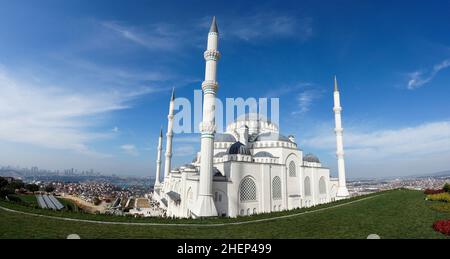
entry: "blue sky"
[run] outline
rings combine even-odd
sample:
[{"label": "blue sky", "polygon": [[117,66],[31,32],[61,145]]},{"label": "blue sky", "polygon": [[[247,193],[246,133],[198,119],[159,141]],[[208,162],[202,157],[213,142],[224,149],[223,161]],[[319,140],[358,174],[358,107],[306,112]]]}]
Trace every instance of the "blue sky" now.
[{"label": "blue sky", "polygon": [[[219,64],[218,79],[220,86],[218,97],[280,97],[280,128],[285,135],[294,134],[303,151],[316,153],[335,175],[335,165],[332,103],[333,75],[337,75],[341,91],[348,177],[376,177],[428,173],[450,169],[450,22],[449,1],[207,1],[113,1],[0,1],[0,165],[36,166],[54,169],[73,168],[99,170],[103,172],[132,175],[153,175],[155,169],[156,143],[160,125],[165,126],[171,87],[176,87],[178,96],[192,99],[194,89],[199,89],[204,75],[203,53],[211,16],[217,16],[222,57]],[[198,147],[196,136],[182,135],[175,138],[175,166],[191,161]]]}]

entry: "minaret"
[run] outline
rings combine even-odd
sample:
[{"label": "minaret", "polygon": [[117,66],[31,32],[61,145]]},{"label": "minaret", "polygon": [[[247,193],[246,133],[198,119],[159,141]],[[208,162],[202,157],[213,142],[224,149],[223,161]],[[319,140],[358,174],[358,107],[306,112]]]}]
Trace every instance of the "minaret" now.
[{"label": "minaret", "polygon": [[204,97],[203,108],[203,114],[202,121],[200,125],[201,139],[200,177],[198,197],[195,205],[192,210],[192,213],[197,217],[202,217],[217,216],[218,214],[214,203],[212,189],[213,165],[213,158],[214,136],[216,130],[215,121],[215,101],[218,84],[216,80],[217,62],[220,58],[220,54],[218,50],[218,31],[215,17],[214,16],[212,22],[208,36],[207,49],[204,53],[204,57],[206,62],[205,79],[202,84],[202,88]]},{"label": "minaret", "polygon": [[161,126],[159,137],[157,151],[156,170],[156,177],[154,187],[155,190],[159,188],[161,184],[160,181],[161,164],[162,148],[162,128]]},{"label": "minaret", "polygon": [[165,159],[164,176],[165,180],[169,176],[171,169],[172,146],[173,130],[174,109],[175,91],[175,89],[173,88],[169,107],[168,122],[168,126],[166,136],[166,146]]},{"label": "minaret", "polygon": [[343,137],[343,131],[341,119],[341,114],[342,108],[340,104],[340,96],[338,88],[336,76],[335,75],[334,82],[334,108],[333,108],[335,115],[335,123],[336,145],[337,149],[336,153],[338,165],[338,178],[339,178],[337,194],[337,199],[341,199],[349,197],[349,193],[346,186],[345,165],[344,160]]}]

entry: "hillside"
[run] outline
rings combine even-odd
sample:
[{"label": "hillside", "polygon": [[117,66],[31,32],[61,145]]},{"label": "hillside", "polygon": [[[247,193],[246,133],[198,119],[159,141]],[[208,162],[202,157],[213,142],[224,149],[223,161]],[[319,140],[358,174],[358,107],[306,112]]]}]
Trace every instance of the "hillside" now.
[{"label": "hillside", "polygon": [[[450,219],[450,213],[438,212],[430,209],[430,202],[424,200],[424,196],[421,192],[405,190],[396,190],[388,192],[316,207],[311,209],[306,213],[302,210],[234,219],[211,219],[203,221],[181,220],[130,219],[107,216],[99,216],[68,212],[64,214],[55,213],[52,215],[90,220],[101,220],[130,221],[135,223],[103,224],[88,222],[62,221],[61,219],[26,215],[0,209],[0,238],[64,238],[69,234],[75,233],[84,238],[366,238],[368,234],[374,233],[378,234],[383,238],[445,238],[445,236],[434,231],[431,226],[436,219]],[[164,223],[201,223],[202,226],[170,225],[159,226],[145,225],[152,222]],[[2,200],[0,206],[22,211],[21,206],[8,204]],[[289,216],[270,220],[265,219],[278,216]],[[35,213],[39,210],[33,212],[23,207],[23,211]],[[235,222],[249,221],[239,225]],[[223,223],[223,225],[206,225]],[[52,211],[44,213],[50,215]],[[251,222],[263,219],[264,221]]]}]

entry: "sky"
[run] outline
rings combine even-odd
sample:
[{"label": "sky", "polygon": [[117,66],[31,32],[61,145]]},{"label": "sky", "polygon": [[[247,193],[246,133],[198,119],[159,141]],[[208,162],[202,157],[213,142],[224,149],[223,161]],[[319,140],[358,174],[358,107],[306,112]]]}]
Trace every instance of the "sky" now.
[{"label": "sky", "polygon": [[[206,1],[127,1],[107,0],[85,1],[66,0],[16,1],[0,0],[0,165],[57,169],[74,168],[100,171],[106,174],[153,176],[155,172],[156,148],[160,126],[165,130],[171,89],[175,87],[177,96],[192,100],[204,77],[204,53],[211,16],[216,16],[220,34],[219,45],[221,56],[218,67],[219,98],[277,97],[280,102],[280,130],[285,135],[295,135],[297,143],[305,153],[314,153],[336,176],[336,168],[333,103],[333,76],[337,75],[343,109],[344,143],[348,178],[371,178],[431,173],[450,169],[450,28],[450,1],[349,1],[345,0],[299,1]],[[194,134],[177,134],[174,139],[174,166],[181,165],[191,161],[199,149],[199,136]]]}]

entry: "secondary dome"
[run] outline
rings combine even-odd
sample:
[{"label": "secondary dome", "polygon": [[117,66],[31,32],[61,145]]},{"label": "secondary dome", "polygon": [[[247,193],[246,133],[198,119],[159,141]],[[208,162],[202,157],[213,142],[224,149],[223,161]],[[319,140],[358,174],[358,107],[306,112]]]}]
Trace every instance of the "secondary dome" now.
[{"label": "secondary dome", "polygon": [[317,156],[314,155],[314,154],[308,153],[310,154],[306,154],[303,158],[303,160],[307,162],[320,163],[320,161]]},{"label": "secondary dome", "polygon": [[253,156],[256,157],[267,157],[271,158],[275,157],[270,153],[265,151],[261,151],[257,153]]},{"label": "secondary dome", "polygon": [[217,142],[236,142],[236,138],[231,134],[223,133],[217,133],[216,132],[214,141]]},{"label": "secondary dome", "polygon": [[251,153],[249,149],[243,144],[240,142],[236,142],[230,146],[228,150],[228,154],[236,154],[247,155],[251,155]]},{"label": "secondary dome", "polygon": [[255,141],[278,141],[291,142],[289,138],[280,134],[276,133],[268,132],[260,134],[256,137]]}]

